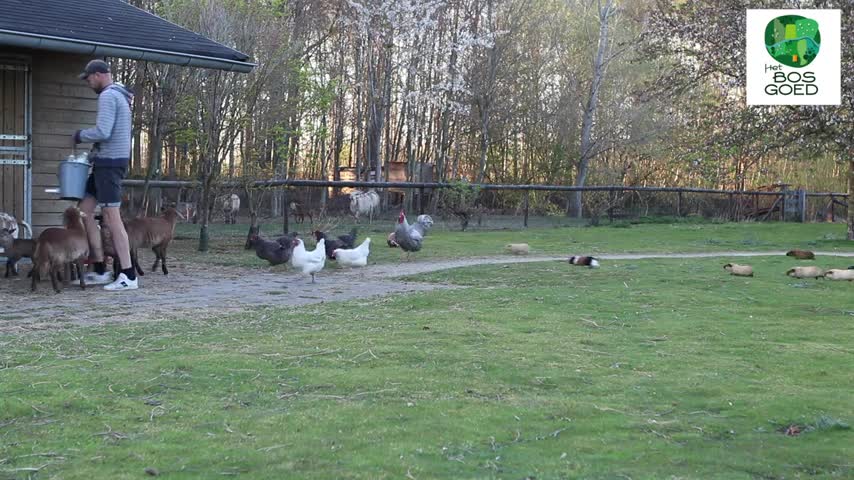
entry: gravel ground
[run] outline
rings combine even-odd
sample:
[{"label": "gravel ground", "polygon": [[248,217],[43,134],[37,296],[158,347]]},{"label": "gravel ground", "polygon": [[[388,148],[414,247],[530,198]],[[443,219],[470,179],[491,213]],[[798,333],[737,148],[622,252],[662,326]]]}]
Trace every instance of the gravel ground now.
[{"label": "gravel ground", "polygon": [[[309,278],[282,266],[262,270],[242,268],[190,265],[170,258],[170,274],[149,273],[140,279],[140,289],[128,292],[107,292],[94,285],[82,291],[78,285],[69,285],[59,294],[54,294],[49,281],[42,281],[36,294],[29,291],[30,283],[26,277],[27,267],[22,267],[21,277],[13,279],[0,279],[0,300],[4,306],[0,321],[0,335],[81,325],[165,320],[190,316],[198,317],[239,311],[260,306],[290,307],[308,304],[366,298],[391,294],[454,288],[450,285],[403,281],[399,277],[472,265],[566,260],[562,258],[539,256],[512,257],[504,256],[377,265],[351,270],[328,268],[317,275],[317,284],[311,284]],[[717,252],[694,254],[654,254],[598,255],[601,260],[657,258],[686,258],[783,255],[785,252]],[[815,252],[816,254],[854,257],[854,253],[848,254]]]}]

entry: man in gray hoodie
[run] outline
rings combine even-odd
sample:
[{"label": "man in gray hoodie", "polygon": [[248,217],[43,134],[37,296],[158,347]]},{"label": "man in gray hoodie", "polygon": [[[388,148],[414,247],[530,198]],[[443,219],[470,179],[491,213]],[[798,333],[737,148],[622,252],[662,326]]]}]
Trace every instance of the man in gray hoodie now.
[{"label": "man in gray hoodie", "polygon": [[[79,205],[85,214],[84,219],[90,246],[90,256],[94,261],[94,272],[87,272],[85,279],[88,284],[105,284],[104,289],[109,291],[132,290],[138,288],[138,280],[131,262],[128,238],[120,213],[122,193],[121,182],[127,174],[131,150],[131,111],[132,93],[122,86],[113,83],[109,65],[101,60],[91,60],[79,76],[99,95],[96,126],[78,131],[73,136],[74,144],[87,143],[94,144],[90,158],[93,168],[87,183],[86,195]],[[109,228],[121,268],[121,272],[115,280],[106,270],[100,233],[94,218],[95,205],[100,205],[105,226]]]}]

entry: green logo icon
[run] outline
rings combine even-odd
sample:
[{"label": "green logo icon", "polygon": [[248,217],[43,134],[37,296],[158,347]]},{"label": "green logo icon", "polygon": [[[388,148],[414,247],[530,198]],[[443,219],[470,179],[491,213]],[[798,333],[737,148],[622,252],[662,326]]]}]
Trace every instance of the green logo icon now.
[{"label": "green logo icon", "polygon": [[770,56],[780,63],[792,67],[801,68],[810,64],[818,54],[821,40],[818,22],[811,19],[796,15],[785,15],[776,18],[767,24],[765,31],[765,45]]}]

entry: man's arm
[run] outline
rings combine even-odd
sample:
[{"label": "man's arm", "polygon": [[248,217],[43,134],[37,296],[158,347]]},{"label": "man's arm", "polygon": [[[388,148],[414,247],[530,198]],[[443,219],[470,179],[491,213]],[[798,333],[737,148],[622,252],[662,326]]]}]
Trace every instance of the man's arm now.
[{"label": "man's arm", "polygon": [[78,131],[75,135],[75,143],[92,143],[104,141],[109,139],[112,133],[116,118],[115,98],[112,94],[108,94],[105,90],[99,97],[98,102],[98,109],[96,125],[95,127]]}]

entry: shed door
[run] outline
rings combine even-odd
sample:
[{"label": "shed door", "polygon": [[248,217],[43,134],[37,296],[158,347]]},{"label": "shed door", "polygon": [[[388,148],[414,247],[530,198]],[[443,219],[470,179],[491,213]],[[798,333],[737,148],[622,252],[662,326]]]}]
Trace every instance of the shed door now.
[{"label": "shed door", "polygon": [[30,65],[26,61],[0,58],[0,211],[13,215],[18,219],[31,223],[31,90]]}]

